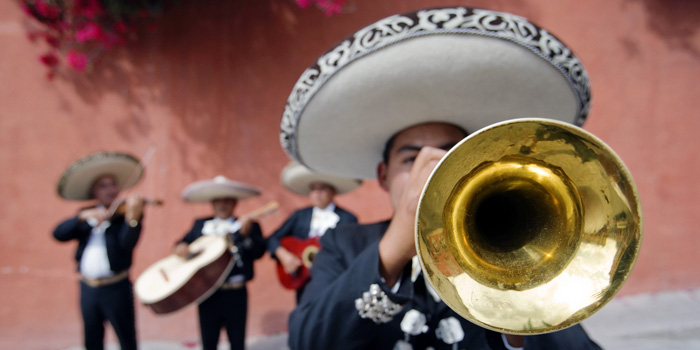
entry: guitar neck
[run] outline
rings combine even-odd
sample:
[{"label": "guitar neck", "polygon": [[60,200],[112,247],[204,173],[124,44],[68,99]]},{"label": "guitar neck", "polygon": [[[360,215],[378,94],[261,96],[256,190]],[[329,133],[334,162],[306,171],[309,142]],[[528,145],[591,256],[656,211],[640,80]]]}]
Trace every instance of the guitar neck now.
[{"label": "guitar neck", "polygon": [[277,210],[279,206],[278,202],[273,200],[260,207],[256,209],[250,213],[244,215],[252,220],[256,220],[261,218],[268,214],[269,214]]}]

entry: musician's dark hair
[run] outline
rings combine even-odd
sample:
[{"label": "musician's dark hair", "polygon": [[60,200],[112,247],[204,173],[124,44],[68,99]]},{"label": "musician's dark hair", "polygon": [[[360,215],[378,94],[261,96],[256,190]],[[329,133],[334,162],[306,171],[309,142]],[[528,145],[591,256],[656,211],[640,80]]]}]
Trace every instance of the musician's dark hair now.
[{"label": "musician's dark hair", "polygon": [[[385,144],[384,149],[382,153],[382,161],[383,163],[388,164],[390,152],[395,142],[396,136],[405,130],[409,128],[407,127],[398,132],[391,136],[387,142]],[[465,137],[469,135],[468,131],[462,127],[451,123],[444,123],[450,125],[460,130],[464,133]]]}]

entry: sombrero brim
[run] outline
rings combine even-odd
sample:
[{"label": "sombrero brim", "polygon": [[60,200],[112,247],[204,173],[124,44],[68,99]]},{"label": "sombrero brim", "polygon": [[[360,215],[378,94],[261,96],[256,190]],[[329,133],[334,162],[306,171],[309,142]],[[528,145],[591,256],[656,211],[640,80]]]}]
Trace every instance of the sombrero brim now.
[{"label": "sombrero brim", "polygon": [[300,195],[308,195],[310,192],[310,185],[318,182],[327,184],[335,188],[337,194],[343,194],[352,191],[361,185],[361,180],[354,179],[324,174],[312,171],[300,164],[293,162],[285,167],[281,174],[281,181],[284,187],[293,192]]},{"label": "sombrero brim", "polygon": [[562,43],[546,31],[520,17],[505,13],[460,7],[425,10],[386,18],[359,31],[321,57],[302,74],[287,102],[281,126],[281,145],[291,157],[315,171],[354,178],[373,178],[386,141],[397,132],[411,126],[428,122],[443,122],[457,125],[471,132],[504,120],[528,117],[549,118],[582,125],[588,113],[590,94],[587,74],[576,56]]},{"label": "sombrero brim", "polygon": [[196,182],[189,185],[182,191],[182,197],[185,201],[192,202],[210,202],[215,199],[225,198],[246,199],[260,194],[261,190],[243,183],[238,182],[226,179],[222,180],[212,179],[214,180],[205,180]]},{"label": "sombrero brim", "polygon": [[104,175],[111,175],[115,177],[119,186],[123,190],[133,187],[141,178],[143,174],[143,168],[140,164],[138,159],[131,155],[125,153],[111,152],[99,152],[83,158],[72,164],[63,174],[58,182],[57,191],[58,195],[63,198],[69,200],[87,200],[92,199],[90,193],[91,187],[96,179]]}]

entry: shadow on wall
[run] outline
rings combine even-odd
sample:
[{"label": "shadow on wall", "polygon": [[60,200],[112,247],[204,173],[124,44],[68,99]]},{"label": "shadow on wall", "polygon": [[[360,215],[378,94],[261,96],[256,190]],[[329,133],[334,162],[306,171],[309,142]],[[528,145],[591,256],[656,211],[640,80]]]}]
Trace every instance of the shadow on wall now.
[{"label": "shadow on wall", "polygon": [[640,2],[644,5],[648,18],[648,25],[651,30],[662,38],[668,45],[672,49],[681,49],[687,51],[696,57],[700,56],[700,49],[698,41],[694,39],[700,27],[700,3],[696,0],[627,0],[627,3],[632,2]]},{"label": "shadow on wall", "polygon": [[[264,159],[283,158],[281,148],[268,146],[279,143],[277,132],[270,132],[279,122],[287,96],[301,73],[316,57],[333,44],[362,26],[393,13],[429,6],[425,0],[413,0],[396,3],[367,0],[348,1],[348,13],[329,18],[316,9],[301,9],[294,0],[198,0],[180,2],[155,23],[156,31],[141,30],[138,41],[129,43],[128,48],[114,51],[102,57],[91,72],[73,75],[67,79],[85,104],[97,105],[107,96],[116,96],[122,100],[127,115],[114,129],[127,142],[164,130],[169,133],[169,145],[184,161],[181,172],[195,178],[200,163],[223,172],[233,163],[243,160],[237,152],[253,150]],[[523,0],[469,1],[468,6],[492,8],[507,8],[512,12],[528,16],[532,15],[532,10]],[[166,118],[167,125],[153,125],[147,114],[162,110],[173,118]],[[237,176],[249,178],[257,175],[240,173],[253,170],[238,169]],[[71,104],[64,103],[67,113]]]},{"label": "shadow on wall", "polygon": [[[293,0],[197,0],[181,2],[156,21],[154,30],[140,29],[137,41],[130,42],[127,48],[114,50],[100,57],[91,71],[79,74],[68,73],[64,78],[84,105],[97,106],[116,100],[120,112],[125,114],[114,127],[115,132],[126,142],[152,137],[167,140],[169,149],[183,159],[182,169],[177,170],[194,178],[202,163],[218,172],[225,172],[242,161],[248,162],[254,155],[266,160],[284,157],[281,148],[268,146],[278,144],[278,126],[286,96],[304,65],[291,65],[293,60],[304,58],[304,64],[309,60],[295,51],[306,46],[299,38],[303,30],[310,31],[312,24],[327,20],[321,11],[300,9]],[[235,174],[242,178],[253,178],[252,167],[238,167]],[[70,117],[73,103],[67,96],[62,103],[63,113]],[[151,113],[165,114],[167,118],[148,118]],[[168,125],[154,125],[158,119]]]}]

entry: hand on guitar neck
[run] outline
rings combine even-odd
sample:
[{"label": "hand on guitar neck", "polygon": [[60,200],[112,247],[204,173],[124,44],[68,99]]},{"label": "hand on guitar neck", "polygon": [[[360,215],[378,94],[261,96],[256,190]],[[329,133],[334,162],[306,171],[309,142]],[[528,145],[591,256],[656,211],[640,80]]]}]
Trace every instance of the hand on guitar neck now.
[{"label": "hand on guitar neck", "polygon": [[174,250],[174,254],[186,260],[190,252],[189,245],[188,243],[184,242],[180,242],[175,246]]},{"label": "hand on guitar neck", "polygon": [[240,218],[239,217],[240,227],[239,232],[243,237],[247,237],[250,233],[252,225],[252,224],[255,219],[249,216],[244,216]]},{"label": "hand on guitar neck", "polygon": [[249,235],[253,222],[260,219],[265,216],[277,210],[279,206],[278,201],[271,201],[249,213],[239,218],[238,220],[240,223],[240,233],[244,236]]}]

